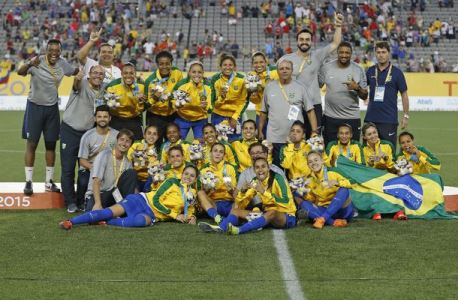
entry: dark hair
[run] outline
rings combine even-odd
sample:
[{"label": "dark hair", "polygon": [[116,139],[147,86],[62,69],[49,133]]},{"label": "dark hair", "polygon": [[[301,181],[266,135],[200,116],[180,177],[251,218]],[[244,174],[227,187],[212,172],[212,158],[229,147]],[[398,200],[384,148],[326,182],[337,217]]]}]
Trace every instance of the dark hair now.
[{"label": "dark hair", "polygon": [[48,47],[50,45],[60,45],[58,46],[62,47],[61,41],[57,39],[50,39],[49,41],[48,39],[47,46]]},{"label": "dark hair", "polygon": [[[275,179],[276,172],[275,172],[269,168],[269,177],[267,185],[267,189],[270,189],[272,187],[274,179]],[[253,167],[256,163],[256,162],[261,160],[266,162],[269,167],[269,163],[267,158],[259,157],[255,159],[253,163]]]},{"label": "dark hair", "polygon": [[145,134],[146,132],[149,128],[155,128],[158,133],[159,131],[158,126],[156,125],[149,125],[145,127],[144,132]]},{"label": "dark hair", "polygon": [[104,104],[96,107],[94,115],[98,114],[96,113],[100,111],[104,112],[108,112],[110,115],[110,109],[108,105]]},{"label": "dark hair", "polygon": [[236,59],[231,55],[226,53],[222,53],[220,56],[219,61],[219,66],[221,67],[224,61],[228,59],[232,61],[235,67],[236,65]]},{"label": "dark hair", "polygon": [[99,53],[101,49],[101,48],[106,47],[110,47],[113,51],[113,46],[108,43],[102,43],[99,47]]},{"label": "dark hair", "polygon": [[131,67],[134,68],[135,71],[136,69],[135,65],[131,62],[127,62],[122,66],[122,70],[127,67]]},{"label": "dark hair", "polygon": [[195,170],[196,174],[196,179],[199,175],[199,171],[197,167],[193,164],[187,164],[183,170],[183,174],[185,170],[189,168],[191,168]]},{"label": "dark hair", "polygon": [[407,135],[408,136],[413,140],[414,140],[414,135],[412,133],[405,131],[404,131],[400,133],[398,139],[399,143],[401,138],[402,137]]},{"label": "dark hair", "polygon": [[217,142],[213,144],[210,150],[210,152],[212,152],[215,146],[219,146],[223,147],[225,153],[226,151],[225,145],[219,142]]},{"label": "dark hair", "polygon": [[346,41],[342,41],[338,46],[337,49],[338,50],[343,47],[346,47],[350,49],[352,53],[353,50],[352,45],[351,43]]},{"label": "dark hair", "polygon": [[262,152],[267,154],[268,152],[269,151],[267,147],[260,142],[256,142],[252,144],[251,144],[248,149],[248,153],[250,154],[252,149],[255,147],[260,146],[262,148]]},{"label": "dark hair", "polygon": [[250,123],[252,123],[254,126],[256,130],[257,128],[257,126],[255,121],[251,119],[249,119],[245,120],[242,124],[242,128],[243,128],[245,124]]},{"label": "dark hair", "polygon": [[171,122],[167,124],[165,130],[165,132],[167,132],[169,128],[174,127],[179,131],[180,131],[180,127],[175,123],[173,122]]},{"label": "dark hair", "polygon": [[211,127],[216,133],[216,128],[213,124],[209,123],[205,124],[202,128],[202,134],[206,128]]},{"label": "dark hair", "polygon": [[313,37],[313,34],[311,30],[307,28],[305,28],[301,30],[296,34],[296,41],[297,41],[300,34],[304,33],[308,33],[312,36],[310,37]]},{"label": "dark hair", "polygon": [[390,51],[390,46],[388,42],[384,41],[380,41],[375,44],[375,50],[380,49],[386,49],[389,53]]},{"label": "dark hair", "polygon": [[341,127],[345,127],[349,129],[351,134],[352,132],[353,134],[353,130],[352,126],[346,123],[342,123],[338,126],[337,130],[338,128],[338,132],[339,131]]},{"label": "dark hair", "polygon": [[267,57],[263,52],[259,51],[258,51],[254,53],[253,53],[251,57],[251,63],[253,63],[255,57],[259,56],[263,57],[263,58],[266,62],[268,61]]},{"label": "dark hair", "polygon": [[378,133],[378,131],[377,126],[373,123],[371,122],[367,122],[369,123],[365,123],[362,128],[361,131],[361,132],[363,136],[363,140],[364,138],[365,132],[366,132],[368,128],[373,127],[377,130]]},{"label": "dark hair", "polygon": [[295,120],[291,126],[291,128],[294,126],[300,126],[302,130],[305,134],[306,130],[306,128],[303,122],[299,120],[296,120],[296,122]]},{"label": "dark hair", "polygon": [[116,139],[118,139],[122,136],[124,135],[129,138],[133,143],[134,139],[134,133],[130,130],[125,128],[121,128],[123,129],[119,130],[118,135],[117,133]]},{"label": "dark hair", "polygon": [[160,51],[157,55],[156,54],[155,61],[157,65],[159,63],[159,59],[165,57],[163,58],[167,58],[171,61],[169,62],[173,62],[173,57],[171,53],[169,51],[163,50],[164,51]]},{"label": "dark hair", "polygon": [[182,146],[180,145],[177,145],[170,147],[167,152],[167,153],[169,156],[171,152],[175,150],[179,151],[183,157],[184,155],[184,151]]}]

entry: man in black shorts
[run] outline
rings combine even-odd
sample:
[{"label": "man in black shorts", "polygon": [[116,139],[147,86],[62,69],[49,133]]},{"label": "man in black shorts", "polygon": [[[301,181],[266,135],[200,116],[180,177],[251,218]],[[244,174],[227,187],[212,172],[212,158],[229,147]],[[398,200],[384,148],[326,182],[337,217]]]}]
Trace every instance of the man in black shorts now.
[{"label": "man in black shorts", "polygon": [[19,68],[18,74],[22,76],[31,75],[30,82],[30,90],[27,100],[27,104],[23,122],[22,137],[27,140],[25,156],[25,168],[26,184],[24,190],[24,194],[29,195],[33,194],[32,180],[33,176],[33,169],[35,158],[35,153],[42,131],[44,136],[46,152],[45,156],[46,162],[46,172],[45,191],[60,192],[59,188],[54,184],[53,179],[56,143],[59,138],[60,124],[58,88],[62,80],[63,76],[70,76],[78,74],[78,69],[70,65],[67,61],[60,57],[61,51],[61,45],[60,40],[48,40],[45,55],[35,57]]}]

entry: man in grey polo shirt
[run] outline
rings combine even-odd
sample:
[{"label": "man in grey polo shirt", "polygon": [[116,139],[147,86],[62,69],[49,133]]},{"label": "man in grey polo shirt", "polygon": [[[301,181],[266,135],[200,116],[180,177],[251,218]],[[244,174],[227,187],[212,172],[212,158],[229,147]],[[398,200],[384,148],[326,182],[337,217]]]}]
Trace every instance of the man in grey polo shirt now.
[{"label": "man in grey polo shirt", "polygon": [[60,118],[58,105],[59,99],[58,92],[58,88],[64,76],[69,76],[76,75],[79,70],[71,65],[64,59],[60,57],[61,51],[61,41],[52,39],[48,41],[46,49],[46,54],[33,58],[28,62],[20,67],[18,71],[18,75],[23,76],[31,75],[29,92],[22,130],[22,137],[27,140],[25,156],[25,170],[26,184],[24,190],[24,194],[29,195],[33,195],[33,188],[32,184],[33,174],[33,168],[35,160],[35,154],[42,132],[44,137],[46,153],[45,155],[46,163],[46,171],[45,190],[52,192],[60,192],[60,189],[53,182],[56,143],[59,138]]},{"label": "man in grey polo shirt", "polygon": [[282,59],[278,64],[277,70],[279,77],[279,81],[270,81],[265,88],[261,111],[259,128],[258,132],[260,140],[264,139],[263,131],[267,118],[269,119],[267,127],[267,140],[273,144],[273,162],[276,166],[280,165],[279,155],[281,147],[285,144],[292,124],[297,120],[304,122],[302,111],[306,111],[310,126],[315,134],[317,133],[317,122],[311,98],[305,86],[292,79],[293,70],[293,66],[292,62],[286,59]]},{"label": "man in grey polo shirt", "polygon": [[132,168],[131,164],[127,157],[127,152],[132,144],[134,133],[127,129],[121,129],[117,136],[116,144],[113,149],[106,149],[99,153],[95,159],[90,175],[90,179],[86,196],[86,211],[91,210],[95,210],[109,207],[120,201],[128,195],[136,192],[137,178],[136,173]]},{"label": "man in grey polo shirt", "polygon": [[84,199],[88,186],[90,178],[90,173],[93,167],[93,164],[98,154],[106,149],[112,149],[116,143],[116,138],[118,131],[108,126],[111,119],[108,105],[101,105],[96,108],[95,117],[96,127],[89,130],[83,135],[80,142],[78,155],[80,168],[78,172],[77,205],[80,210],[83,208]]},{"label": "man in grey polo shirt", "polygon": [[[322,104],[320,90],[318,83],[318,72],[325,59],[331,52],[335,50],[341,41],[341,28],[343,21],[343,15],[339,14],[335,14],[335,30],[332,43],[322,48],[311,50],[313,34],[309,29],[303,29],[297,33],[296,37],[298,50],[293,53],[285,55],[280,59],[287,59],[292,61],[294,69],[293,72],[293,77],[306,87],[312,98],[312,103],[314,107],[317,121],[318,130],[321,131]],[[311,129],[308,122],[304,122],[306,127],[306,136],[310,137],[311,133]],[[304,119],[308,118],[304,113]]]},{"label": "man in grey polo shirt", "polygon": [[357,64],[351,61],[352,51],[351,43],[343,42],[338,45],[337,52],[338,58],[323,65],[319,74],[319,82],[320,86],[326,85],[325,108],[323,119],[323,136],[326,144],[337,139],[337,134],[338,128],[341,124],[346,123],[352,127],[353,139],[360,141],[360,133],[361,125],[359,103],[359,98],[366,100],[368,95],[366,75],[364,69]]}]

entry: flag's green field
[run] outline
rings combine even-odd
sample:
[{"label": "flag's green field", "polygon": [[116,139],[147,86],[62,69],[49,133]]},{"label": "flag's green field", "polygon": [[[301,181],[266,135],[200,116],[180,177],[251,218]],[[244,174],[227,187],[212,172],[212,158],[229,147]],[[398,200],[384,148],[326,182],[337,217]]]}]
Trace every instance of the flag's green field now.
[{"label": "flag's green field", "polygon": [[[65,298],[98,299],[108,298],[197,299],[287,299],[276,251],[272,239],[272,231],[268,230],[237,237],[203,234],[195,226],[166,223],[143,229],[124,229],[93,226],[83,226],[67,232],[58,229],[57,222],[70,216],[62,210],[43,211],[0,211],[0,295],[1,299],[20,298],[46,299]],[[458,237],[458,221],[424,221],[418,220],[405,222],[356,220],[348,228],[340,229],[326,228],[322,231],[312,230],[308,224],[286,231],[288,245],[298,277],[299,283],[308,299],[390,299],[402,297],[408,299],[457,299],[458,263],[457,253]],[[458,130],[455,125],[457,113],[430,112],[426,113],[412,113],[410,128],[418,143],[425,146],[439,157],[442,163],[441,173],[447,186],[458,186],[457,162],[458,158]],[[24,181],[23,158],[24,143],[20,138],[22,112],[0,112],[0,167],[0,181]],[[43,146],[40,145],[34,179],[39,182],[44,180]],[[56,182],[60,175],[57,169]]]}]

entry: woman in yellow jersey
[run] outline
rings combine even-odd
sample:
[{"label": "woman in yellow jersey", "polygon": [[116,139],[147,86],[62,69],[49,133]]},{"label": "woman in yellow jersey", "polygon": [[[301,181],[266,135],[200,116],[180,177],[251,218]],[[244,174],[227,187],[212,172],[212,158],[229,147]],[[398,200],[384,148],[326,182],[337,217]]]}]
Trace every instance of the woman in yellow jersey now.
[{"label": "woman in yellow jersey", "polygon": [[362,126],[363,146],[363,152],[365,161],[368,166],[379,169],[394,172],[393,151],[393,147],[391,143],[387,141],[380,140],[376,126],[374,123],[367,123]]},{"label": "woman in yellow jersey", "polygon": [[168,151],[171,147],[179,145],[183,148],[184,158],[188,162],[190,160],[189,153],[189,143],[181,139],[180,134],[180,129],[177,124],[173,123],[169,123],[166,127],[166,140],[162,145],[160,151],[160,161],[166,164],[170,163],[168,155]]},{"label": "woman in yellow jersey", "polygon": [[239,165],[239,170],[238,168],[239,173],[243,172],[246,169],[252,166],[252,160],[249,154],[248,150],[250,145],[259,141],[256,139],[257,134],[256,132],[257,128],[255,120],[247,119],[249,120],[244,121],[242,125],[242,139],[236,140],[231,143],[234,150],[238,159]]},{"label": "woman in yellow jersey", "polygon": [[321,230],[325,225],[330,225],[336,227],[345,227],[353,216],[353,207],[348,189],[351,188],[351,183],[344,177],[338,173],[328,169],[325,165],[322,157],[320,153],[315,151],[310,151],[307,155],[307,162],[311,172],[311,180],[309,187],[310,191],[303,197],[295,194],[295,199],[300,210],[298,212],[299,216],[304,215],[314,222],[313,227]]},{"label": "woman in yellow jersey", "polygon": [[337,141],[332,141],[327,145],[326,152],[328,156],[328,161],[325,162],[329,166],[335,167],[336,162],[339,155],[343,155],[347,158],[360,164],[364,163],[361,146],[357,141],[352,140],[353,133],[351,125],[347,124],[342,124],[338,126]]},{"label": "woman in yellow jersey", "polygon": [[[258,230],[269,225],[278,228],[286,229],[296,226],[296,207],[294,203],[293,197],[286,181],[282,176],[272,171],[269,167],[267,159],[263,158],[257,158],[254,162],[254,167],[256,175],[255,179],[251,182],[251,187],[238,193],[235,205],[228,217],[224,219],[218,226],[202,222],[199,223],[199,228],[205,232],[222,232],[226,231],[230,234],[241,234]],[[256,195],[261,199],[263,213],[258,212],[255,217],[253,213],[245,209],[247,206]],[[239,219],[250,220],[242,226],[237,227]]]},{"label": "woman in yellow jersey", "polygon": [[399,136],[399,143],[401,147],[401,152],[397,155],[397,159],[405,159],[411,163],[413,167],[413,174],[425,174],[430,173],[434,170],[440,170],[441,164],[439,160],[428,150],[424,147],[420,146],[414,144],[414,136],[409,132],[402,132]]},{"label": "woman in yellow jersey", "polygon": [[159,133],[159,140],[161,144],[165,134],[165,128],[168,123],[174,122],[176,116],[176,112],[172,102],[172,93],[175,86],[183,77],[181,70],[173,66],[173,55],[168,51],[161,51],[156,55],[155,60],[157,67],[145,81],[145,93],[148,97],[148,101],[149,107],[147,108],[146,119],[146,125],[158,125]]},{"label": "woman in yellow jersey", "polygon": [[311,150],[311,146],[305,141],[305,128],[304,124],[300,121],[295,121],[291,127],[289,135],[289,142],[281,148],[280,153],[280,159],[281,167],[283,167],[286,172],[288,179],[292,180],[301,177],[306,177],[310,174],[310,170],[307,164],[307,160],[306,155]]},{"label": "woman in yellow jersey", "polygon": [[137,174],[137,185],[139,191],[143,191],[146,182],[148,177],[148,167],[159,163],[158,151],[157,150],[156,145],[158,138],[158,130],[156,126],[148,126],[144,132],[144,139],[138,142],[133,143],[128,152],[127,156]]},{"label": "woman in yellow jersey", "polygon": [[143,120],[142,119],[142,114],[144,110],[144,103],[147,98],[143,93],[144,85],[136,81],[136,73],[135,66],[130,63],[126,63],[123,67],[121,71],[122,78],[116,79],[109,83],[106,88],[105,94],[114,94],[119,97],[118,104],[110,106],[110,112],[111,116],[110,127],[119,130],[125,128],[134,132],[134,140],[140,140],[143,134],[142,129]]},{"label": "woman in yellow jersey", "polygon": [[[157,192],[134,194],[128,195],[125,199],[110,207],[104,209],[91,211],[71,219],[63,221],[59,224],[62,229],[70,230],[75,225],[89,223],[105,222],[109,225],[124,227],[145,227],[151,225],[155,222],[162,221],[175,220],[181,223],[196,224],[195,209],[195,197],[196,195],[194,187],[198,173],[196,166],[187,166],[184,170],[180,180],[174,178],[168,179],[160,186]],[[125,218],[120,216],[126,215]]]},{"label": "woman in yellow jersey", "polygon": [[243,75],[236,72],[236,61],[234,57],[223,53],[220,58],[219,64],[221,72],[216,74],[212,77],[211,84],[214,92],[212,100],[213,112],[211,118],[213,126],[227,120],[229,124],[234,130],[234,134],[228,135],[229,141],[230,142],[236,139],[240,138],[240,119],[248,104],[247,97],[247,91],[246,89]]},{"label": "woman in yellow jersey", "polygon": [[[228,216],[232,208],[234,201],[234,193],[237,183],[238,175],[234,166],[224,160],[225,152],[225,146],[220,143],[214,143],[211,148],[211,162],[204,165],[200,172],[202,174],[199,183],[200,188],[198,195],[199,203],[209,216],[219,223],[223,217]],[[209,173],[216,181],[206,183],[204,178],[209,176]]]},{"label": "woman in yellow jersey", "polygon": [[[386,170],[390,172],[396,173],[396,169],[394,168],[393,155],[393,148],[391,143],[386,141],[380,140],[376,126],[374,123],[365,123],[362,128],[362,134],[364,142],[363,145],[363,152],[366,165],[377,169]],[[395,214],[393,218],[396,220],[407,220],[407,217],[402,209]],[[382,220],[382,214],[376,211],[372,217],[373,220]]]},{"label": "woman in yellow jersey", "polygon": [[207,122],[208,118],[208,114],[211,108],[211,102],[212,96],[211,87],[205,82],[203,64],[199,61],[192,61],[189,66],[188,77],[182,80],[175,86],[175,90],[186,92],[190,100],[189,102],[180,107],[176,107],[178,115],[174,122],[180,127],[180,135],[182,139],[186,139],[188,132],[192,129],[194,138],[201,140],[202,138],[202,128]]},{"label": "woman in yellow jersey", "polygon": [[[248,95],[249,101],[256,105],[256,124],[259,125],[259,118],[264,91],[266,84],[271,80],[278,80],[278,74],[276,68],[272,66],[268,65],[268,60],[266,56],[263,52],[255,52],[252,56],[251,63],[252,61],[252,71],[248,72],[247,76],[250,75],[257,75],[261,81],[261,85],[256,91],[252,92],[248,91]],[[263,130],[266,131],[267,128],[267,123]],[[264,137],[266,134],[264,131]]]},{"label": "woman in yellow jersey", "polygon": [[[209,123],[208,123],[202,128],[203,140],[203,158],[200,160],[195,162],[200,169],[203,165],[210,162],[211,155],[211,149],[213,145],[218,141],[217,136],[217,132],[215,126]],[[229,143],[225,141],[220,141],[225,147],[225,153],[224,160],[238,168],[239,162],[235,151]],[[198,140],[193,141],[197,142]]]}]

